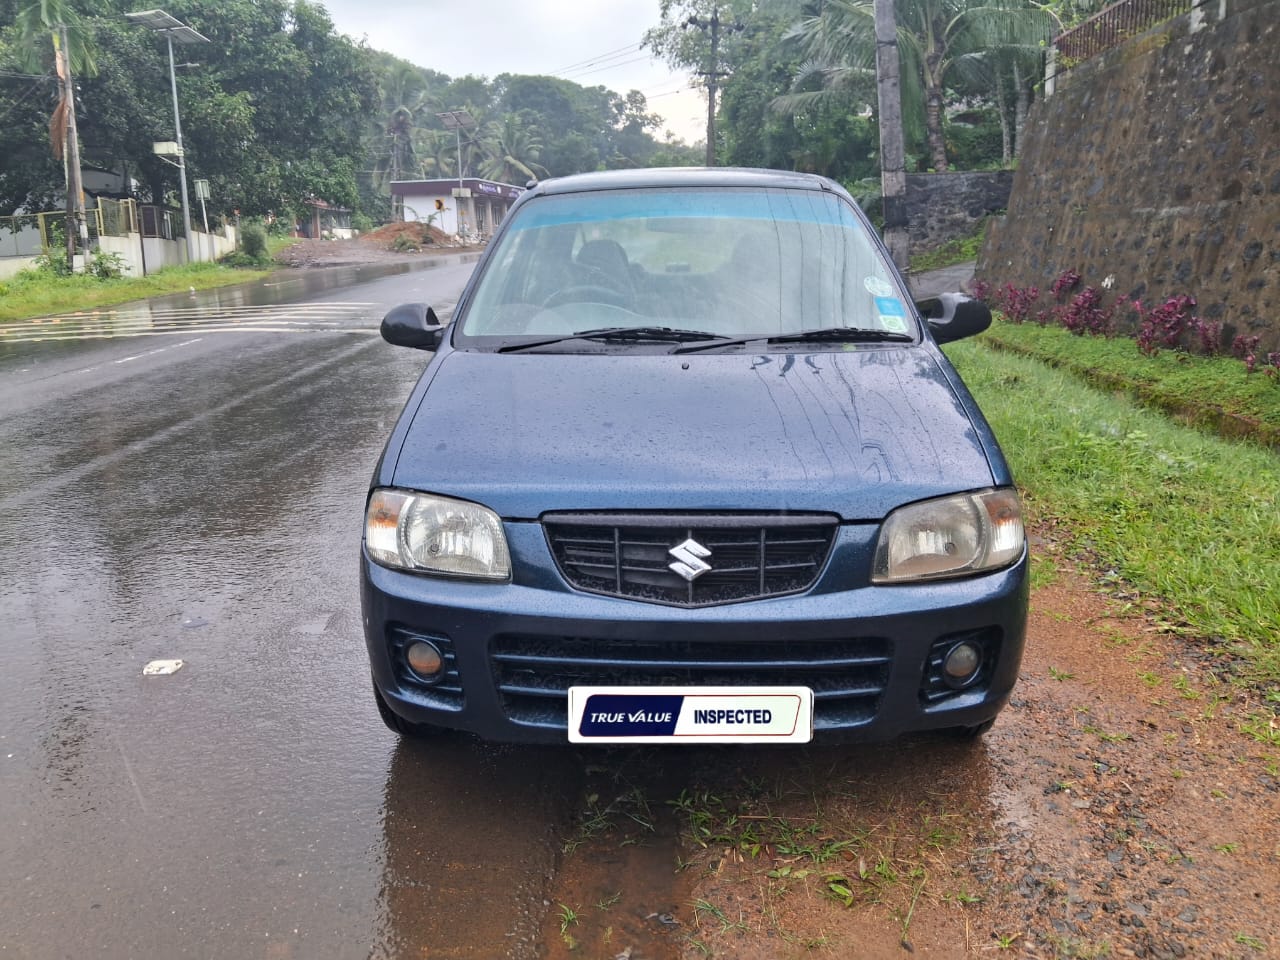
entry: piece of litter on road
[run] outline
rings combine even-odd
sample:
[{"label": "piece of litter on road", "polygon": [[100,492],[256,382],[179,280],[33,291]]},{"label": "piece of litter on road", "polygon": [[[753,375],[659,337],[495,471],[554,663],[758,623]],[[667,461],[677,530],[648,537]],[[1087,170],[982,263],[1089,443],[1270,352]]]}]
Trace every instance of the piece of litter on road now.
[{"label": "piece of litter on road", "polygon": [[180,659],[158,659],[150,662],[144,667],[143,676],[161,676],[173,674],[179,670],[184,665],[184,661]]}]

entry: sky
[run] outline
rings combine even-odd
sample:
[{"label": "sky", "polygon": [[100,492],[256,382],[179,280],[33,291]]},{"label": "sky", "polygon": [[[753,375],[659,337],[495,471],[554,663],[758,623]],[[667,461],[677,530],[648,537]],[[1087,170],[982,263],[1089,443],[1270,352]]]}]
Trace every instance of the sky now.
[{"label": "sky", "polygon": [[472,74],[491,78],[502,73],[558,76],[586,86],[602,85],[622,95],[635,88],[647,95],[649,111],[665,118],[658,137],[667,129],[690,144],[705,138],[706,109],[704,93],[638,46],[645,30],[660,23],[659,0],[478,0],[469,4],[460,0],[320,0],[339,31],[410,62],[455,77]]}]

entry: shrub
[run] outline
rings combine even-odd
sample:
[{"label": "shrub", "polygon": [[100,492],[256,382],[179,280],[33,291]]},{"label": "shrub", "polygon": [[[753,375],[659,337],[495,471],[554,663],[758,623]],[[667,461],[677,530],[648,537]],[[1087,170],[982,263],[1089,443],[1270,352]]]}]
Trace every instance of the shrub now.
[{"label": "shrub", "polygon": [[241,230],[241,248],[243,253],[255,262],[261,262],[267,258],[267,234],[263,227],[254,223],[244,224]]},{"label": "shrub", "polygon": [[1159,306],[1148,310],[1138,301],[1133,302],[1134,309],[1138,312],[1140,323],[1136,339],[1138,347],[1143,353],[1154,357],[1162,347],[1175,348],[1180,346],[1183,333],[1189,329],[1194,329],[1192,321],[1199,323],[1199,319],[1189,315],[1188,311],[1196,305],[1195,297],[1180,295],[1168,299]]},{"label": "shrub", "polygon": [[1073,270],[1066,270],[1055,280],[1052,286],[1052,291],[1055,298],[1060,301],[1064,293],[1068,293],[1079,285],[1081,278],[1080,274]]},{"label": "shrub", "polygon": [[1021,324],[1032,318],[1032,312],[1040,296],[1040,290],[1034,286],[1023,288],[1016,287],[1011,283],[1007,283],[992,296],[995,304],[1012,323]]},{"label": "shrub", "polygon": [[123,258],[118,254],[99,249],[94,251],[87,269],[88,273],[98,279],[102,280],[117,279],[123,276],[125,264]]},{"label": "shrub", "polygon": [[[1102,304],[1102,295],[1091,285],[1076,295],[1066,307],[1059,310],[1057,314],[1058,320],[1064,328],[1078,335],[1089,334],[1109,337],[1113,329],[1114,307],[1104,308]],[[1075,284],[1079,282],[1079,278],[1076,274]],[[1055,289],[1059,286],[1055,282]]]}]

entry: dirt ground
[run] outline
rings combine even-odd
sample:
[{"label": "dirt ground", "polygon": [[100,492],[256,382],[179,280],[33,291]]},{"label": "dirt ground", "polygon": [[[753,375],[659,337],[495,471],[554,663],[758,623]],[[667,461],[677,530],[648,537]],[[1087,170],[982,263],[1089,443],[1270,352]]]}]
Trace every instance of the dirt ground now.
[{"label": "dirt ground", "polygon": [[1026,653],[1015,697],[987,737],[969,744],[934,735],[873,747],[625,753],[597,765],[577,836],[567,838],[564,862],[548,893],[543,956],[642,959],[710,956],[750,960],[798,957],[1259,957],[1280,954],[1280,733],[1257,693],[1235,679],[1232,665],[1159,623],[1158,609],[1070,563],[1044,530],[1032,541],[1037,570]]},{"label": "dirt ground", "polygon": [[[280,251],[276,256],[277,262],[284,266],[298,268],[360,265],[378,263],[412,262],[447,253],[474,252],[484,248],[457,244],[439,230],[412,223],[389,224],[352,240],[301,239]],[[402,235],[418,249],[395,249],[394,244],[397,237]]]}]

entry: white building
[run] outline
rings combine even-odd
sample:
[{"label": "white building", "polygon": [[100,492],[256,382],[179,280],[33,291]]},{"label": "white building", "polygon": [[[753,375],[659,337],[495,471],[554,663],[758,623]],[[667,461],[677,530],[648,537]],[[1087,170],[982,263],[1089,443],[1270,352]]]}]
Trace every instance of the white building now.
[{"label": "white building", "polygon": [[491,236],[515,200],[525,190],[520,186],[476,178],[463,178],[460,187],[458,178],[427,180],[393,181],[390,186],[394,205],[400,212],[400,219],[406,222],[428,222],[448,234]]}]

